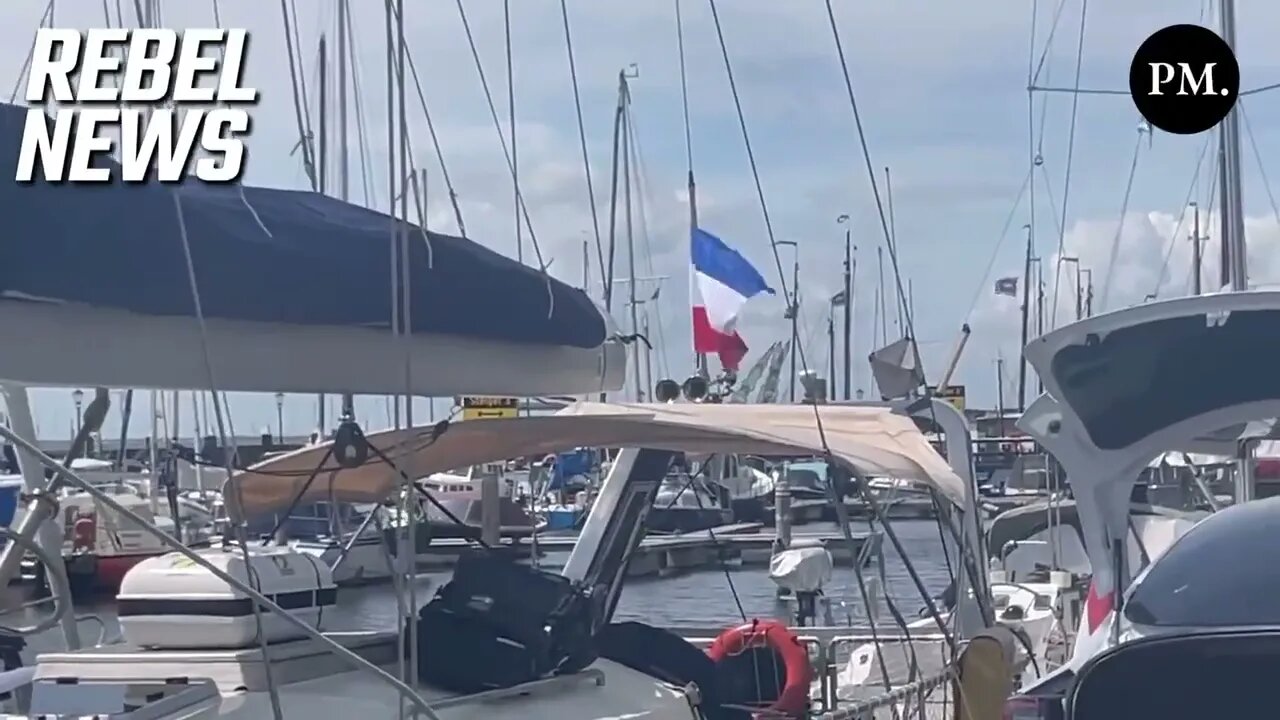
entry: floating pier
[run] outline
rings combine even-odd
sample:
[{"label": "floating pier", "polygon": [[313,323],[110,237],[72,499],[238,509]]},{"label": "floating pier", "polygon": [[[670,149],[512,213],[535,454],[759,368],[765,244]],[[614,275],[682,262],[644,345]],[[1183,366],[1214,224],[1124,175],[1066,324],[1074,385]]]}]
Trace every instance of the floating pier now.
[{"label": "floating pier", "polygon": [[[628,577],[661,577],[685,571],[720,568],[722,562],[732,567],[768,565],[773,553],[775,533],[764,531],[761,523],[740,523],[690,533],[667,535],[651,535],[645,538],[629,560]],[[879,553],[880,533],[854,532],[852,548],[840,532],[829,531],[820,533],[792,533],[791,546],[801,543],[820,543],[828,549],[836,566],[851,567],[858,557],[865,564]],[[540,535],[536,541],[542,567],[554,567],[564,561],[563,557],[548,556],[549,552],[558,555],[571,551],[577,540],[576,536],[556,535]],[[460,539],[439,539],[432,542],[427,552],[430,557],[421,565],[440,567],[452,565],[468,543]],[[533,556],[533,542],[523,541],[502,543],[502,549],[524,560]]]}]

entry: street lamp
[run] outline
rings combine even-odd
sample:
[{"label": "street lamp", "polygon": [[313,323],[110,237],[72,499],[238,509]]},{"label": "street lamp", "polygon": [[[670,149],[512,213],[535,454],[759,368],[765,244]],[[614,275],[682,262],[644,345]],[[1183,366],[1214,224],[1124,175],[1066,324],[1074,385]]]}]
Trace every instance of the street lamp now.
[{"label": "street lamp", "polygon": [[790,240],[780,240],[773,243],[775,249],[780,246],[788,246],[793,248],[794,255],[792,287],[788,297],[783,297],[787,302],[787,309],[784,318],[790,320],[791,326],[790,380],[789,389],[789,402],[794,403],[797,377],[796,372],[796,355],[798,351],[798,321],[799,299],[798,276],[799,265],[798,260],[798,242]]},{"label": "street lamp", "polygon": [[72,392],[72,397],[76,415],[76,434],[78,435],[82,426],[82,412],[84,393],[81,389],[77,389]]},{"label": "street lamp", "polygon": [[281,392],[276,392],[275,398],[277,413],[277,441],[279,445],[284,445],[283,428],[283,411],[284,394]]}]

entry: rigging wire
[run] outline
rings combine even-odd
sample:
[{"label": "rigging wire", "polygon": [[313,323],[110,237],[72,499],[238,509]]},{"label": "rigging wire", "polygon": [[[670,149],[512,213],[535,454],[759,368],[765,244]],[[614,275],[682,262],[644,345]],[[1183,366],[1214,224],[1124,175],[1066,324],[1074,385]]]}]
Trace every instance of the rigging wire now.
[{"label": "rigging wire", "polygon": [[358,34],[354,20],[350,12],[350,3],[342,3],[348,29],[348,51],[351,70],[351,77],[358,142],[357,147],[359,153],[362,196],[366,207],[374,207],[377,203],[376,184],[373,179],[373,171],[370,161],[371,151],[368,128],[360,81],[361,75],[359,54],[356,50]]},{"label": "rigging wire", "polygon": [[459,233],[464,237],[468,236],[459,202],[459,197],[447,168],[447,165],[435,125],[426,100],[424,90],[411,52],[406,55],[409,70],[414,83],[420,107],[424,115],[429,136],[441,170],[442,177],[445,183],[455,217],[455,222]]},{"label": "rigging wire", "polygon": [[[30,70],[33,59],[36,41],[36,36],[33,37],[22,67],[18,75],[8,101],[11,104],[15,103],[18,94]],[[46,27],[46,22],[52,27],[55,0],[48,0],[38,24],[39,27]]]},{"label": "rigging wire", "polygon": [[308,176],[313,192],[318,188],[318,184],[315,165],[311,153],[311,148],[309,140],[308,123],[304,121],[303,111],[304,101],[300,93],[293,35],[291,31],[292,23],[288,8],[288,0],[280,0],[286,44],[286,53],[288,57],[288,63],[296,124],[302,151],[304,170]]},{"label": "rigging wire", "polygon": [[989,256],[984,272],[968,306],[965,316],[965,324],[970,320],[986,290],[991,274],[1018,210],[1022,204],[1022,200],[1026,195],[1035,167],[1029,169],[1022,182],[1021,186],[996,238],[996,242]]},{"label": "rigging wire", "polygon": [[[724,66],[747,156],[755,189],[781,288],[785,297],[791,297],[787,287],[786,273],[783,267],[760,176],[741,101],[728,52],[723,30],[715,0],[707,0],[714,24]],[[815,427],[827,458],[832,458],[818,404],[814,402],[813,407],[815,422]],[[878,638],[878,632],[873,624],[871,629],[885,686],[889,688],[891,684],[883,659],[883,650]],[[855,562],[855,574],[864,603],[870,608],[865,583],[860,569]],[[803,368],[807,372],[808,366],[803,346],[793,348]],[[846,535],[846,540],[850,539],[847,524],[841,523]],[[914,573],[914,569],[908,561],[907,566],[909,572],[918,580]],[[879,192],[875,189],[873,172],[873,186],[879,206]],[[882,226],[886,221],[881,210]],[[843,506],[837,503],[838,514]],[[851,81],[847,83],[852,96]],[[884,230],[888,238],[887,224]],[[927,590],[921,593],[927,598]],[[832,10],[828,1],[828,11]],[[892,540],[895,536],[888,532]],[[863,142],[865,149],[865,136]],[[870,168],[868,155],[868,168]]]},{"label": "rigging wire", "polygon": [[683,18],[681,10],[681,0],[674,0],[677,31],[677,38],[680,82],[682,101],[683,124],[688,175],[693,176],[693,157],[691,125],[690,121],[687,71],[683,24]]},{"label": "rigging wire", "polygon": [[1280,224],[1280,210],[1267,175],[1265,166],[1243,103],[1238,101],[1238,105],[1248,140],[1253,154],[1258,166],[1261,179],[1276,221]]},{"label": "rigging wire", "polygon": [[[1039,90],[1036,86],[1042,70],[1047,70],[1046,65],[1049,60],[1049,55],[1057,30],[1060,26],[1060,21],[1063,15],[1067,0],[1060,0],[1054,13],[1050,28],[1045,40],[1044,48],[1037,62],[1033,71],[1029,72],[1028,79],[1028,90]],[[1031,53],[1034,58],[1035,20],[1038,4],[1032,3],[1032,42]]]},{"label": "rigging wire", "polygon": [[456,6],[487,103],[498,137],[500,145],[515,187],[515,197],[517,212],[522,214],[529,233],[530,241],[533,246],[540,270],[545,277],[548,300],[548,317],[552,317],[554,310],[554,294],[547,264],[544,260],[523,195],[520,189],[512,152],[508,148],[508,144],[497,113],[496,106],[483,66],[465,8],[462,0],[456,0]]},{"label": "rigging wire", "polygon": [[601,276],[605,278],[604,252],[597,205],[586,137],[579,82],[576,67],[576,63],[567,0],[561,0],[560,5],[575,111],[589,206],[591,214],[594,237]]},{"label": "rigging wire", "polygon": [[[1060,284],[1063,264],[1062,259],[1065,242],[1065,232],[1069,200],[1070,183],[1073,165],[1080,93],[1074,93],[1072,97],[1072,107],[1068,138],[1061,219],[1061,228],[1055,260],[1053,294],[1050,318],[1051,327],[1056,326]],[[1073,86],[1079,89],[1083,62],[1083,51],[1087,18],[1088,0],[1082,0],[1076,56],[1074,79]]]},{"label": "rigging wire", "polygon": [[[1179,240],[1182,228],[1188,215],[1189,206],[1199,185],[1200,177],[1200,172],[1214,136],[1210,134],[1206,138],[1199,154],[1185,198],[1181,206],[1182,210],[1173,232],[1169,238],[1157,277],[1155,286],[1148,296],[1151,299],[1157,299],[1166,279],[1172,254]],[[1217,184],[1211,184],[1215,189]]]},{"label": "rigging wire", "polygon": [[[656,277],[657,273],[654,265],[650,228],[648,217],[648,199],[653,197],[649,175],[640,142],[640,128],[636,122],[633,106],[629,103],[625,109],[628,130],[631,134],[629,146],[632,153],[632,168],[639,191],[636,196],[638,220],[641,236],[644,240],[642,247],[645,270],[651,277]],[[663,377],[671,377],[662,313],[656,310],[653,314],[656,327],[656,335],[657,345],[662,349],[658,352],[660,369]],[[659,284],[652,297],[656,300],[661,290],[661,280],[656,280]]]},{"label": "rigging wire", "polygon": [[[1138,136],[1133,152],[1125,189],[1122,200],[1117,227],[1111,243],[1108,261],[1099,303],[1099,310],[1105,312],[1108,307],[1109,293],[1117,264],[1122,234],[1125,227],[1131,195],[1141,154],[1144,136],[1149,130],[1144,123],[1138,126]],[[1146,137],[1150,142],[1150,134]],[[1054,319],[1055,325],[1057,319],[1055,315]]]},{"label": "rigging wire", "polygon": [[[916,367],[922,375],[924,371],[915,337],[913,311],[907,298],[898,260],[897,248],[890,230],[881,198],[859,109],[831,0],[825,0],[827,15],[863,157],[876,205],[879,222],[890,256],[899,301],[904,310],[903,315],[907,333],[913,338],[912,345],[915,355]],[[882,517],[881,522],[885,534],[900,556],[911,580],[926,603],[930,614],[937,625],[953,655],[958,650],[954,638],[939,615],[914,565],[907,556],[896,533]],[[916,663],[914,647],[909,642],[909,630],[895,607],[886,600],[886,604],[907,637],[912,659],[913,669]],[[963,563],[973,584],[978,587],[971,557],[969,562]],[[880,515],[877,504],[869,493],[863,492],[863,496],[872,507],[876,515]],[[818,430],[825,447],[825,438],[819,418]],[[960,541],[962,555],[965,544]],[[814,404],[815,416],[820,416]],[[838,504],[837,509],[838,514],[843,506]],[[934,412],[930,401],[930,414]],[[980,605],[984,599],[978,598]],[[875,640],[879,652],[879,642]]]},{"label": "rigging wire", "polygon": [[[230,478],[237,451],[234,430],[229,437],[227,419],[224,415],[224,403],[218,401],[217,386],[206,322],[180,195],[174,190],[173,198],[181,243],[183,250],[188,282],[192,295],[194,312],[199,330],[203,364],[210,391],[214,396],[214,412],[220,442],[224,450],[224,464]],[[274,720],[283,720],[284,715],[270,662],[268,658],[267,639],[263,631],[262,606],[254,602],[254,616],[263,657],[263,669]],[[241,517],[233,525],[240,546],[247,579],[254,590],[262,591],[260,577],[250,561],[245,525]],[[243,498],[240,486],[235,484],[237,506],[243,508]]]},{"label": "rigging wire", "polygon": [[516,253],[517,261],[523,263],[523,231],[520,212],[521,202],[519,182],[518,135],[516,124],[516,112],[513,61],[513,49],[511,33],[510,0],[503,0],[503,23],[506,70],[510,150],[510,159],[513,189],[513,211],[515,227]]}]

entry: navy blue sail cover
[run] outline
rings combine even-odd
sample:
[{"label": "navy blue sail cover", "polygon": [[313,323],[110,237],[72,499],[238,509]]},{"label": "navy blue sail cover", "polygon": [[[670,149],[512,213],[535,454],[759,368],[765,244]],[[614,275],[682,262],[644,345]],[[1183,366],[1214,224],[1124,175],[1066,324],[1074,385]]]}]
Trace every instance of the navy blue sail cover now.
[{"label": "navy blue sail cover", "polygon": [[[179,195],[205,317],[209,318],[329,326],[391,327],[391,217],[316,193],[233,185],[213,186],[192,178],[180,185],[106,183],[92,184],[17,183],[15,173],[27,108],[0,103],[0,217],[0,294],[52,299],[161,316],[195,315],[174,195]],[[410,227],[411,331],[499,341],[595,348],[607,338],[605,320],[583,291],[551,279],[543,274],[464,238],[422,231]]]}]

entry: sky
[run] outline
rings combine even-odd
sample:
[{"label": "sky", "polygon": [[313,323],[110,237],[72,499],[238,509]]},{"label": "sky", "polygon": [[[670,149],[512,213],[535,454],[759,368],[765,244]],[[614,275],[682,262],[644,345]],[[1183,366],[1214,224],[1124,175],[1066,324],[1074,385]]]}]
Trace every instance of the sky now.
[{"label": "sky", "polygon": [[[1215,25],[1216,5],[1205,0],[1137,0],[1088,6],[1081,45],[1082,0],[986,0],[980,3],[909,0],[879,3],[832,0],[871,160],[864,158],[823,0],[721,0],[715,4],[760,180],[758,193],[708,0],[678,0],[684,26],[691,139],[700,225],[743,252],[776,288],[789,287],[793,247],[781,246],[775,259],[760,199],[762,194],[775,241],[794,241],[798,250],[804,364],[827,374],[829,298],[840,288],[846,228],[855,246],[854,387],[873,390],[865,358],[879,339],[875,311],[881,254],[886,297],[908,294],[927,379],[937,381],[966,322],[973,332],[951,382],[967,386],[970,406],[1016,405],[1020,300],[993,294],[995,279],[1021,274],[1028,224],[1044,268],[1050,326],[1074,319],[1077,264],[1093,276],[1095,312],[1190,292],[1191,200],[1201,207],[1206,289],[1215,286],[1218,226],[1212,152],[1200,160],[1209,137],[1148,133],[1127,94],[1027,93],[1033,63],[1038,87],[1072,88],[1080,49],[1080,89],[1125,90],[1129,62],[1144,37],[1179,21]],[[637,266],[646,298],[661,281],[660,298],[644,306],[656,346],[653,376],[686,377],[693,365],[689,326],[687,168],[675,0],[567,0],[567,9],[601,232],[607,231],[612,126],[620,71],[634,64],[638,74],[629,80],[636,151],[634,206]],[[405,34],[440,145],[436,155],[412,82],[407,89],[413,164],[428,171],[428,227],[439,232],[457,232],[440,166],[443,157],[471,239],[516,257],[513,181],[454,0],[406,2]],[[556,277],[581,286],[583,241],[590,241],[592,294],[601,292],[560,0],[511,0],[510,25],[519,181],[543,257]],[[214,26],[248,28],[253,39],[244,79],[259,90],[246,183],[305,188],[281,10],[264,0],[167,0],[159,24],[174,28]],[[387,204],[387,65],[383,2],[352,0],[355,71],[366,133],[350,128],[352,201],[382,210]],[[1243,97],[1245,210],[1252,283],[1280,281],[1280,227],[1268,180],[1280,179],[1280,91]],[[1280,22],[1280,5],[1241,2],[1237,45],[1243,90],[1280,82],[1280,50],[1268,33]],[[461,0],[505,135],[509,112],[502,1]],[[13,0],[0,6],[0,93],[16,84],[47,0]],[[336,42],[337,0],[303,0],[297,29],[313,119],[317,111],[318,38]],[[756,355],[790,333],[780,295],[748,302],[738,328]],[[66,438],[75,417],[69,388],[32,392],[40,436]],[[277,427],[275,400],[232,393],[229,407],[240,435]],[[83,28],[104,26],[101,0],[56,0],[54,26]],[[290,396],[283,407],[285,434],[304,434],[316,425],[316,399]],[[897,274],[887,249],[867,164],[884,199],[892,198]],[[387,425],[386,401],[362,397],[356,415],[371,428]],[[884,333],[891,340],[903,332],[892,309]],[[536,253],[525,230],[520,254],[531,264]],[[626,274],[626,244],[619,248],[617,273]],[[631,318],[617,305],[613,313],[626,328]],[[327,178],[337,186],[336,160]],[[126,1],[126,25],[136,24]]]}]

